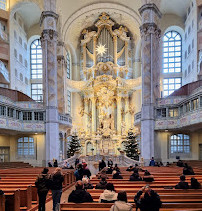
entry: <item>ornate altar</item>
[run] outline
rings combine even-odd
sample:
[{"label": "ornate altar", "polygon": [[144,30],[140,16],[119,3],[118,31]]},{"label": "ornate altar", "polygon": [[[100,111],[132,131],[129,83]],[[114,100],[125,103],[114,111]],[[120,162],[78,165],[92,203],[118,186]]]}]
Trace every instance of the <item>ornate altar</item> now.
[{"label": "ornate altar", "polygon": [[[106,13],[102,13],[97,21],[93,26],[83,30],[81,37],[81,75],[82,81],[68,81],[69,90],[73,92],[79,92],[81,97],[82,103],[81,107],[78,111],[83,123],[81,127],[77,128],[83,148],[83,153],[85,154],[119,154],[117,148],[120,148],[122,141],[126,138],[127,132],[133,125],[134,107],[135,99],[132,98],[132,93],[141,86],[141,79],[132,79],[132,60],[131,39],[130,34],[127,28],[114,22]],[[91,153],[90,149],[94,149]]]}]

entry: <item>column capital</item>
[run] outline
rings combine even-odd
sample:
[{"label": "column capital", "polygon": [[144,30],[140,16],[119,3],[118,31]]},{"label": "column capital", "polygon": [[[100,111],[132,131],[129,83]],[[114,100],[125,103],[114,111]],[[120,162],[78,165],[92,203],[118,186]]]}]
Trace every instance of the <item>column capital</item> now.
[{"label": "column capital", "polygon": [[157,14],[160,19],[162,16],[162,14],[156,5],[157,4],[151,3],[147,3],[149,4],[145,4],[140,8],[138,9],[140,10],[138,10],[141,16],[142,16],[143,12],[147,11],[145,10],[150,10],[154,12],[156,13],[154,14]]},{"label": "column capital", "polygon": [[56,41],[57,41],[58,35],[57,31],[50,29],[44,29],[41,35],[41,38],[40,39],[43,44],[43,41],[48,40],[49,41],[53,41],[51,40]]},{"label": "column capital", "polygon": [[161,31],[155,23],[144,23],[141,27],[140,25],[140,29],[141,37],[145,38],[150,35],[152,34],[156,36],[157,39],[158,37],[158,40],[161,36]]},{"label": "column capital", "polygon": [[59,17],[59,15],[52,11],[43,11],[40,18],[40,26],[41,26],[45,18],[51,17],[55,19],[57,21]]}]

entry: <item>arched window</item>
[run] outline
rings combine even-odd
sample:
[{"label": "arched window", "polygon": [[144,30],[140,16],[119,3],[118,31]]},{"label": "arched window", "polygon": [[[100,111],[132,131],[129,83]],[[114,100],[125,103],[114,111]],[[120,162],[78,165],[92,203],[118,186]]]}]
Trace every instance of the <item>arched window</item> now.
[{"label": "arched window", "polygon": [[41,43],[39,39],[37,39],[33,41],[30,48],[31,62],[31,78],[33,79],[37,79],[42,78],[42,54]]},{"label": "arched window", "polygon": [[163,86],[164,94],[163,92],[164,97],[169,95],[177,89],[181,87],[181,78],[174,78],[176,77],[169,78],[169,73],[181,73],[182,71],[182,40],[181,36],[178,32],[174,31],[170,31],[166,33],[163,38],[163,73],[166,74],[166,80],[165,78],[163,82]]},{"label": "arched window", "polygon": [[67,63],[67,78],[70,79],[70,67],[71,69],[70,64],[70,56],[68,51],[67,53],[67,57],[66,55]]},{"label": "arched window", "polygon": [[30,137],[21,137],[23,138],[19,138],[17,141],[17,152],[19,157],[34,157],[35,155],[35,149],[34,142],[34,138]]},{"label": "arched window", "polygon": [[[39,79],[41,79],[42,81],[43,76],[42,59],[42,52],[41,43],[39,39],[35,39],[31,44],[30,49],[30,54],[31,76],[33,84],[32,82],[31,86],[31,95],[34,100],[38,102],[42,102],[43,100],[43,86],[42,82],[40,83]],[[36,82],[33,81],[36,80]]]},{"label": "arched window", "polygon": [[175,134],[170,137],[170,150],[171,154],[180,153],[184,153],[186,154],[190,153],[190,136],[185,134]]},{"label": "arched window", "polygon": [[0,0],[0,9],[6,10],[6,0]]}]

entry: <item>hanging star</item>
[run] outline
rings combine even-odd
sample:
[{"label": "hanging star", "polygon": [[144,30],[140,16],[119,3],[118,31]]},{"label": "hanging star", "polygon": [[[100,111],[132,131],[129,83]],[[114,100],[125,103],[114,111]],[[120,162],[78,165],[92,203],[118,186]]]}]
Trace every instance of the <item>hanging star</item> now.
[{"label": "hanging star", "polygon": [[96,50],[97,54],[102,56],[106,53],[107,49],[105,46],[106,45],[99,44],[96,48]]}]

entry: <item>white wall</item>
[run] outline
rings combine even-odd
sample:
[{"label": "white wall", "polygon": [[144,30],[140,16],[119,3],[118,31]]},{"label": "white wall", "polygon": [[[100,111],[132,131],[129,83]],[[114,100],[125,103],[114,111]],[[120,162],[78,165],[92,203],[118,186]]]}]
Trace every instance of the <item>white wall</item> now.
[{"label": "white wall", "polygon": [[[24,24],[23,20],[17,12],[16,14],[16,21],[13,16],[12,18],[11,16],[10,23],[10,62],[11,82],[11,89],[15,89],[20,91],[30,96],[31,92],[30,87],[30,78],[29,57],[29,49],[27,43],[27,35]],[[18,50],[17,51],[17,59],[14,54],[14,49]],[[20,44],[19,39],[20,37],[22,40],[22,44]],[[20,53],[22,56],[22,63],[20,60]],[[14,35],[14,30],[16,33],[16,38]],[[17,71],[17,76],[15,73],[15,68]],[[19,23],[19,22],[21,21],[21,27]],[[27,60],[27,67],[25,64]]]}]

